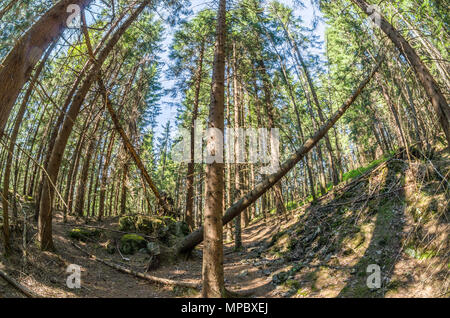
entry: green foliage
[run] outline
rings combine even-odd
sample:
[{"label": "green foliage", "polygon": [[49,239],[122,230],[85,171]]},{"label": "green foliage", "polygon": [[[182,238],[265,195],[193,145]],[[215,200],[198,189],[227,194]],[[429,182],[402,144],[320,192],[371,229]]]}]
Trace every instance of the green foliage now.
[{"label": "green foliage", "polygon": [[343,177],[342,181],[346,181],[357,178],[358,177],[377,166],[381,163],[385,162],[390,157],[382,157],[384,158],[377,159],[369,163],[367,166],[358,168],[354,170],[352,170],[344,174],[343,173]]}]

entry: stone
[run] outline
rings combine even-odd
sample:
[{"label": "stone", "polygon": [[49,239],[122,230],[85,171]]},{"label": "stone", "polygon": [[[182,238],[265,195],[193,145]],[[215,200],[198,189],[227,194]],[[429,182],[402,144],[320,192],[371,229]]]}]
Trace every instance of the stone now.
[{"label": "stone", "polygon": [[121,237],[120,242],[121,244],[120,249],[122,253],[127,254],[133,254],[138,250],[142,248],[145,248],[147,244],[146,240],[141,236],[137,234],[126,234]]},{"label": "stone", "polygon": [[146,247],[147,251],[152,255],[160,255],[161,253],[159,244],[155,242],[149,242]]}]

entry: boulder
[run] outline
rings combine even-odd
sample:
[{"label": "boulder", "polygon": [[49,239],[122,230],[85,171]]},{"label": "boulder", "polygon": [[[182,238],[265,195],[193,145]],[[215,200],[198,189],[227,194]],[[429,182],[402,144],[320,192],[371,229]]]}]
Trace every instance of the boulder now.
[{"label": "boulder", "polygon": [[120,242],[120,249],[122,253],[127,254],[133,254],[137,251],[142,248],[146,248],[147,244],[147,241],[141,236],[137,234],[126,234],[121,237]]},{"label": "boulder", "polygon": [[93,230],[78,228],[73,228],[68,232],[68,236],[71,238],[82,241],[85,241],[89,239],[90,238],[98,237],[99,236],[101,232],[97,229]]},{"label": "boulder", "polygon": [[150,253],[152,255],[160,255],[161,253],[160,247],[158,243],[154,242],[149,242],[146,247],[149,254]]},{"label": "boulder", "polygon": [[136,229],[135,225],[136,221],[136,217],[131,215],[127,215],[120,218],[119,219],[119,230],[122,231],[135,231]]}]

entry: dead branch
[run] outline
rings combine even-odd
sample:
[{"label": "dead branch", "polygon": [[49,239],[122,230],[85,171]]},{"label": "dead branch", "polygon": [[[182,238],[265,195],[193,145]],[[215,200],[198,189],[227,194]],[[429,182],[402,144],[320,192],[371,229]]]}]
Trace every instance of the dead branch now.
[{"label": "dead branch", "polygon": [[30,298],[39,298],[41,297],[26,287],[22,285],[19,283],[5,272],[0,269],[0,276],[18,290],[26,296]]},{"label": "dead branch", "polygon": [[201,284],[199,281],[192,282],[184,281],[180,281],[169,279],[154,276],[132,270],[120,265],[104,260],[93,255],[83,249],[79,246],[72,242],[72,245],[93,259],[117,270],[134,276],[140,278],[145,279],[149,281],[166,285],[171,285],[190,288],[194,288],[196,289],[200,288]]}]

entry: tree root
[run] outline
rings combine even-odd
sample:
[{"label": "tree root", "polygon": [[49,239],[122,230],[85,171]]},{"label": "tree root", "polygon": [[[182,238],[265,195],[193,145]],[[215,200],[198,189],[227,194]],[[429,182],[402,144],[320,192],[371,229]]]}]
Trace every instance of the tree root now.
[{"label": "tree root", "polygon": [[190,288],[199,289],[201,285],[199,281],[195,282],[180,281],[163,278],[149,275],[145,273],[138,272],[127,268],[123,266],[107,261],[97,257],[91,254],[76,244],[72,242],[72,245],[93,259],[97,261],[113,268],[117,270],[134,276],[140,278],[150,281],[166,285],[171,285],[185,287]]}]

